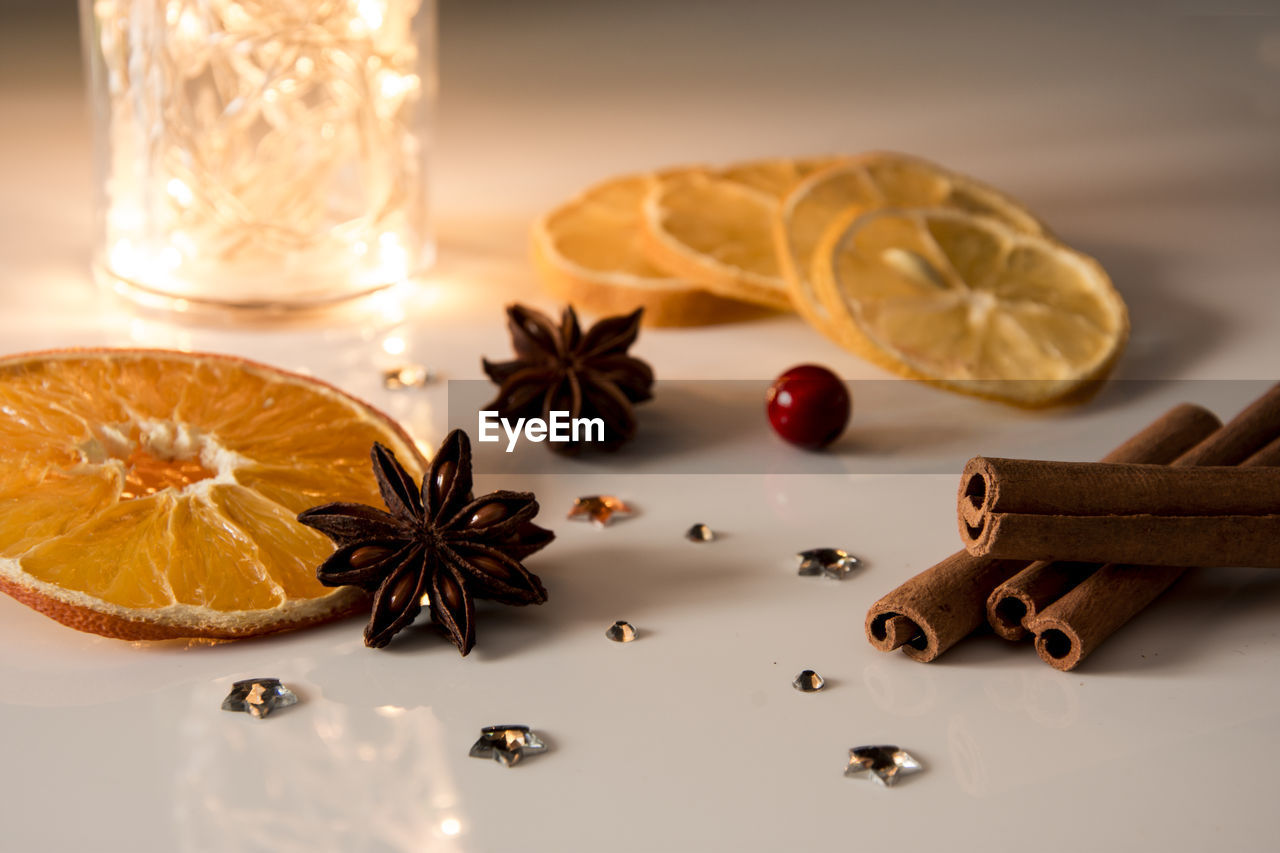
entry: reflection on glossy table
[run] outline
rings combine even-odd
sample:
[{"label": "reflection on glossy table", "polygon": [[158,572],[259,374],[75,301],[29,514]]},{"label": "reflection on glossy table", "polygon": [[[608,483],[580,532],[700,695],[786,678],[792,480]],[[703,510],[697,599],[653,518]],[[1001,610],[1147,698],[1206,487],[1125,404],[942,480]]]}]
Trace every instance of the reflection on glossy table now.
[{"label": "reflection on glossy table", "polygon": [[[518,297],[548,307],[524,258],[524,226],[541,209],[606,174],[678,162],[874,148],[911,150],[980,176],[1027,200],[1065,239],[1102,259],[1132,307],[1135,335],[1119,373],[1128,380],[1073,412],[1021,413],[899,382],[869,382],[856,394],[853,428],[828,457],[802,456],[770,435],[764,417],[737,419],[722,444],[666,445],[660,436],[694,427],[711,404],[687,387],[641,414],[641,440],[623,456],[481,474],[479,488],[533,488],[559,541],[529,561],[551,591],[545,607],[481,612],[477,650],[467,659],[423,627],[379,652],[361,646],[359,620],[286,636],[224,645],[132,645],[70,631],[7,599],[0,600],[0,728],[6,733],[3,850],[436,850],[971,849],[1034,844],[1038,849],[1263,850],[1280,844],[1270,793],[1279,759],[1280,574],[1257,570],[1197,571],[1072,674],[1053,672],[1028,648],[972,639],[932,666],[872,651],[861,635],[866,607],[896,584],[956,549],[953,460],[975,453],[1095,458],[1174,402],[1190,398],[1231,416],[1279,365],[1280,25],[1273,2],[1234,17],[1205,2],[1040,8],[1019,4],[924,5],[892,12],[862,4],[445,4],[436,196],[442,262],[427,282],[401,298],[385,297],[359,320],[268,329],[195,327],[136,314],[95,290],[87,277],[89,144],[76,74],[74,21],[17,18],[2,29],[0,102],[7,126],[0,138],[0,330],[6,351],[78,345],[147,345],[229,351],[308,371],[386,408],[432,446],[448,425],[446,384],[392,394],[381,387],[381,370],[412,359],[451,379],[480,379],[479,356],[507,354],[500,305]],[[645,332],[636,348],[664,379],[767,381],[791,364],[815,360],[854,380],[883,377],[789,316],[729,327]],[[927,767],[890,791],[842,775],[849,746],[899,743]],[[512,769],[466,755],[484,724],[528,723],[551,748]],[[302,701],[263,720],[218,710],[233,680],[277,675]],[[820,546],[846,547],[865,562],[845,581],[796,576],[794,552]],[[604,530],[564,519],[574,496],[611,492],[636,505],[637,514]],[[806,667],[827,679],[822,693],[800,694],[790,683]],[[618,618],[638,627],[636,643],[611,643],[603,633]],[[682,534],[701,521],[721,537],[695,544]]]}]

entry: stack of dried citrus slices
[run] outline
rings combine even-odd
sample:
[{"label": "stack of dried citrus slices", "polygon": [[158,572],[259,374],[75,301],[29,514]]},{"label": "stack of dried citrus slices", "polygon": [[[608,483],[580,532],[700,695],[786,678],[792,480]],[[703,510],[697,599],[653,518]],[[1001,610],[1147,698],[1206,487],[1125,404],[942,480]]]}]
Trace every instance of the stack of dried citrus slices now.
[{"label": "stack of dried citrus slices", "polygon": [[319,381],[230,357],[142,350],[103,350],[21,355],[0,359],[0,555],[0,590],[71,627],[128,640],[179,637],[233,638],[275,632],[324,621],[368,605],[358,589],[320,586],[314,570],[334,549],[327,538],[295,521],[299,510],[331,501],[380,502],[368,458],[375,440],[392,449],[414,477],[421,477],[424,462],[407,436],[387,416]]},{"label": "stack of dried citrus slices", "polygon": [[917,158],[887,152],[852,157],[757,161],[720,168],[684,168],[614,179],[592,188],[537,220],[532,234],[534,260],[550,290],[587,310],[604,314],[644,305],[648,322],[657,325],[694,325],[741,318],[748,309],[794,310],[836,343],[900,375],[1023,406],[1048,405],[1071,397],[1111,371],[1128,337],[1127,308],[1099,263],[1057,241],[1037,218],[1013,199],[977,181]]}]

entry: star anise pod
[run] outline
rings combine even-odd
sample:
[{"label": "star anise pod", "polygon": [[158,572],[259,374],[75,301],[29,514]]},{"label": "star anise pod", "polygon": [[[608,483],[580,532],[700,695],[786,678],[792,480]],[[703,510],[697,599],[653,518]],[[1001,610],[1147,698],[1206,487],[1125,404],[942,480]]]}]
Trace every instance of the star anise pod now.
[{"label": "star anise pod", "polygon": [[[508,419],[539,418],[550,421],[552,412],[568,412],[568,418],[600,418],[604,423],[603,440],[591,444],[611,451],[634,436],[637,427],[632,405],[650,399],[654,376],[648,364],[626,353],[637,337],[643,308],[626,315],[604,318],[583,333],[573,306],[566,307],[558,325],[547,315],[516,303],[507,308],[509,330],[517,358],[503,362],[482,361],[488,377],[500,386],[497,397],[485,407]],[[560,452],[577,452],[585,441],[550,442],[549,447]]]},{"label": "star anise pod", "polygon": [[478,498],[473,497],[470,440],[461,429],[450,432],[435,456],[420,490],[389,449],[375,442],[371,452],[376,480],[387,510],[345,501],[306,509],[297,520],[324,533],[339,547],[317,570],[318,581],[327,586],[357,585],[373,593],[372,615],[364,633],[366,646],[382,647],[417,617],[424,603],[429,602],[431,619],[442,628],[464,656],[474,645],[474,598],[489,599],[512,605],[541,604],[547,599],[541,580],[522,565],[521,560],[550,543],[555,534],[532,523],[539,508],[532,492],[495,491]]}]

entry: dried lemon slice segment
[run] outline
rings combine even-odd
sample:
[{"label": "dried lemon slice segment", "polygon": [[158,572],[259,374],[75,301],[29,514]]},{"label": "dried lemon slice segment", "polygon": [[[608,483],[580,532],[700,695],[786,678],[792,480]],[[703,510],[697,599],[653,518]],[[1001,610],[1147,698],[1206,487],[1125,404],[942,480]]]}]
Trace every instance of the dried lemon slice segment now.
[{"label": "dried lemon slice segment", "polygon": [[906,155],[884,152],[843,159],[818,170],[799,181],[783,199],[774,224],[774,238],[779,270],[787,283],[794,307],[810,324],[835,340],[840,336],[832,329],[826,308],[817,297],[809,273],[814,251],[834,220],[856,208],[862,212],[889,207],[954,209],[995,218],[1015,229],[1034,234],[1046,233],[1045,227],[1018,202],[977,181],[927,161]]},{"label": "dried lemon slice segment", "polygon": [[746,162],[718,169],[692,168],[667,172],[654,181],[644,199],[642,215],[643,247],[647,258],[657,267],[694,282],[723,297],[751,302],[773,309],[789,310],[792,306],[774,249],[773,228],[779,202],[798,182],[834,161],[830,157],[805,160],[776,159]]},{"label": "dried lemon slice segment", "polygon": [[894,372],[960,391],[1025,406],[1041,406],[1067,399],[1109,372],[1124,348],[1129,328],[1126,306],[1099,263],[1045,235],[1022,232],[990,216],[938,209],[862,211],[855,207],[833,223],[813,254],[811,277],[833,331],[843,345]]}]

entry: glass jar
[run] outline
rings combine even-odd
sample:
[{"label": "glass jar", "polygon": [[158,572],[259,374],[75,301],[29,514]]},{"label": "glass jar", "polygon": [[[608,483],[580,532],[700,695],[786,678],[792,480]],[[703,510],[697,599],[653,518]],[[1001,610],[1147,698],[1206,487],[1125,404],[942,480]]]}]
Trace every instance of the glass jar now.
[{"label": "glass jar", "polygon": [[311,307],[337,302],[398,283],[429,265],[433,255],[427,207],[427,161],[431,113],[435,92],[435,0],[80,0],[94,124],[97,186],[94,267],[99,280],[140,301],[179,307],[201,303],[252,308]]}]

